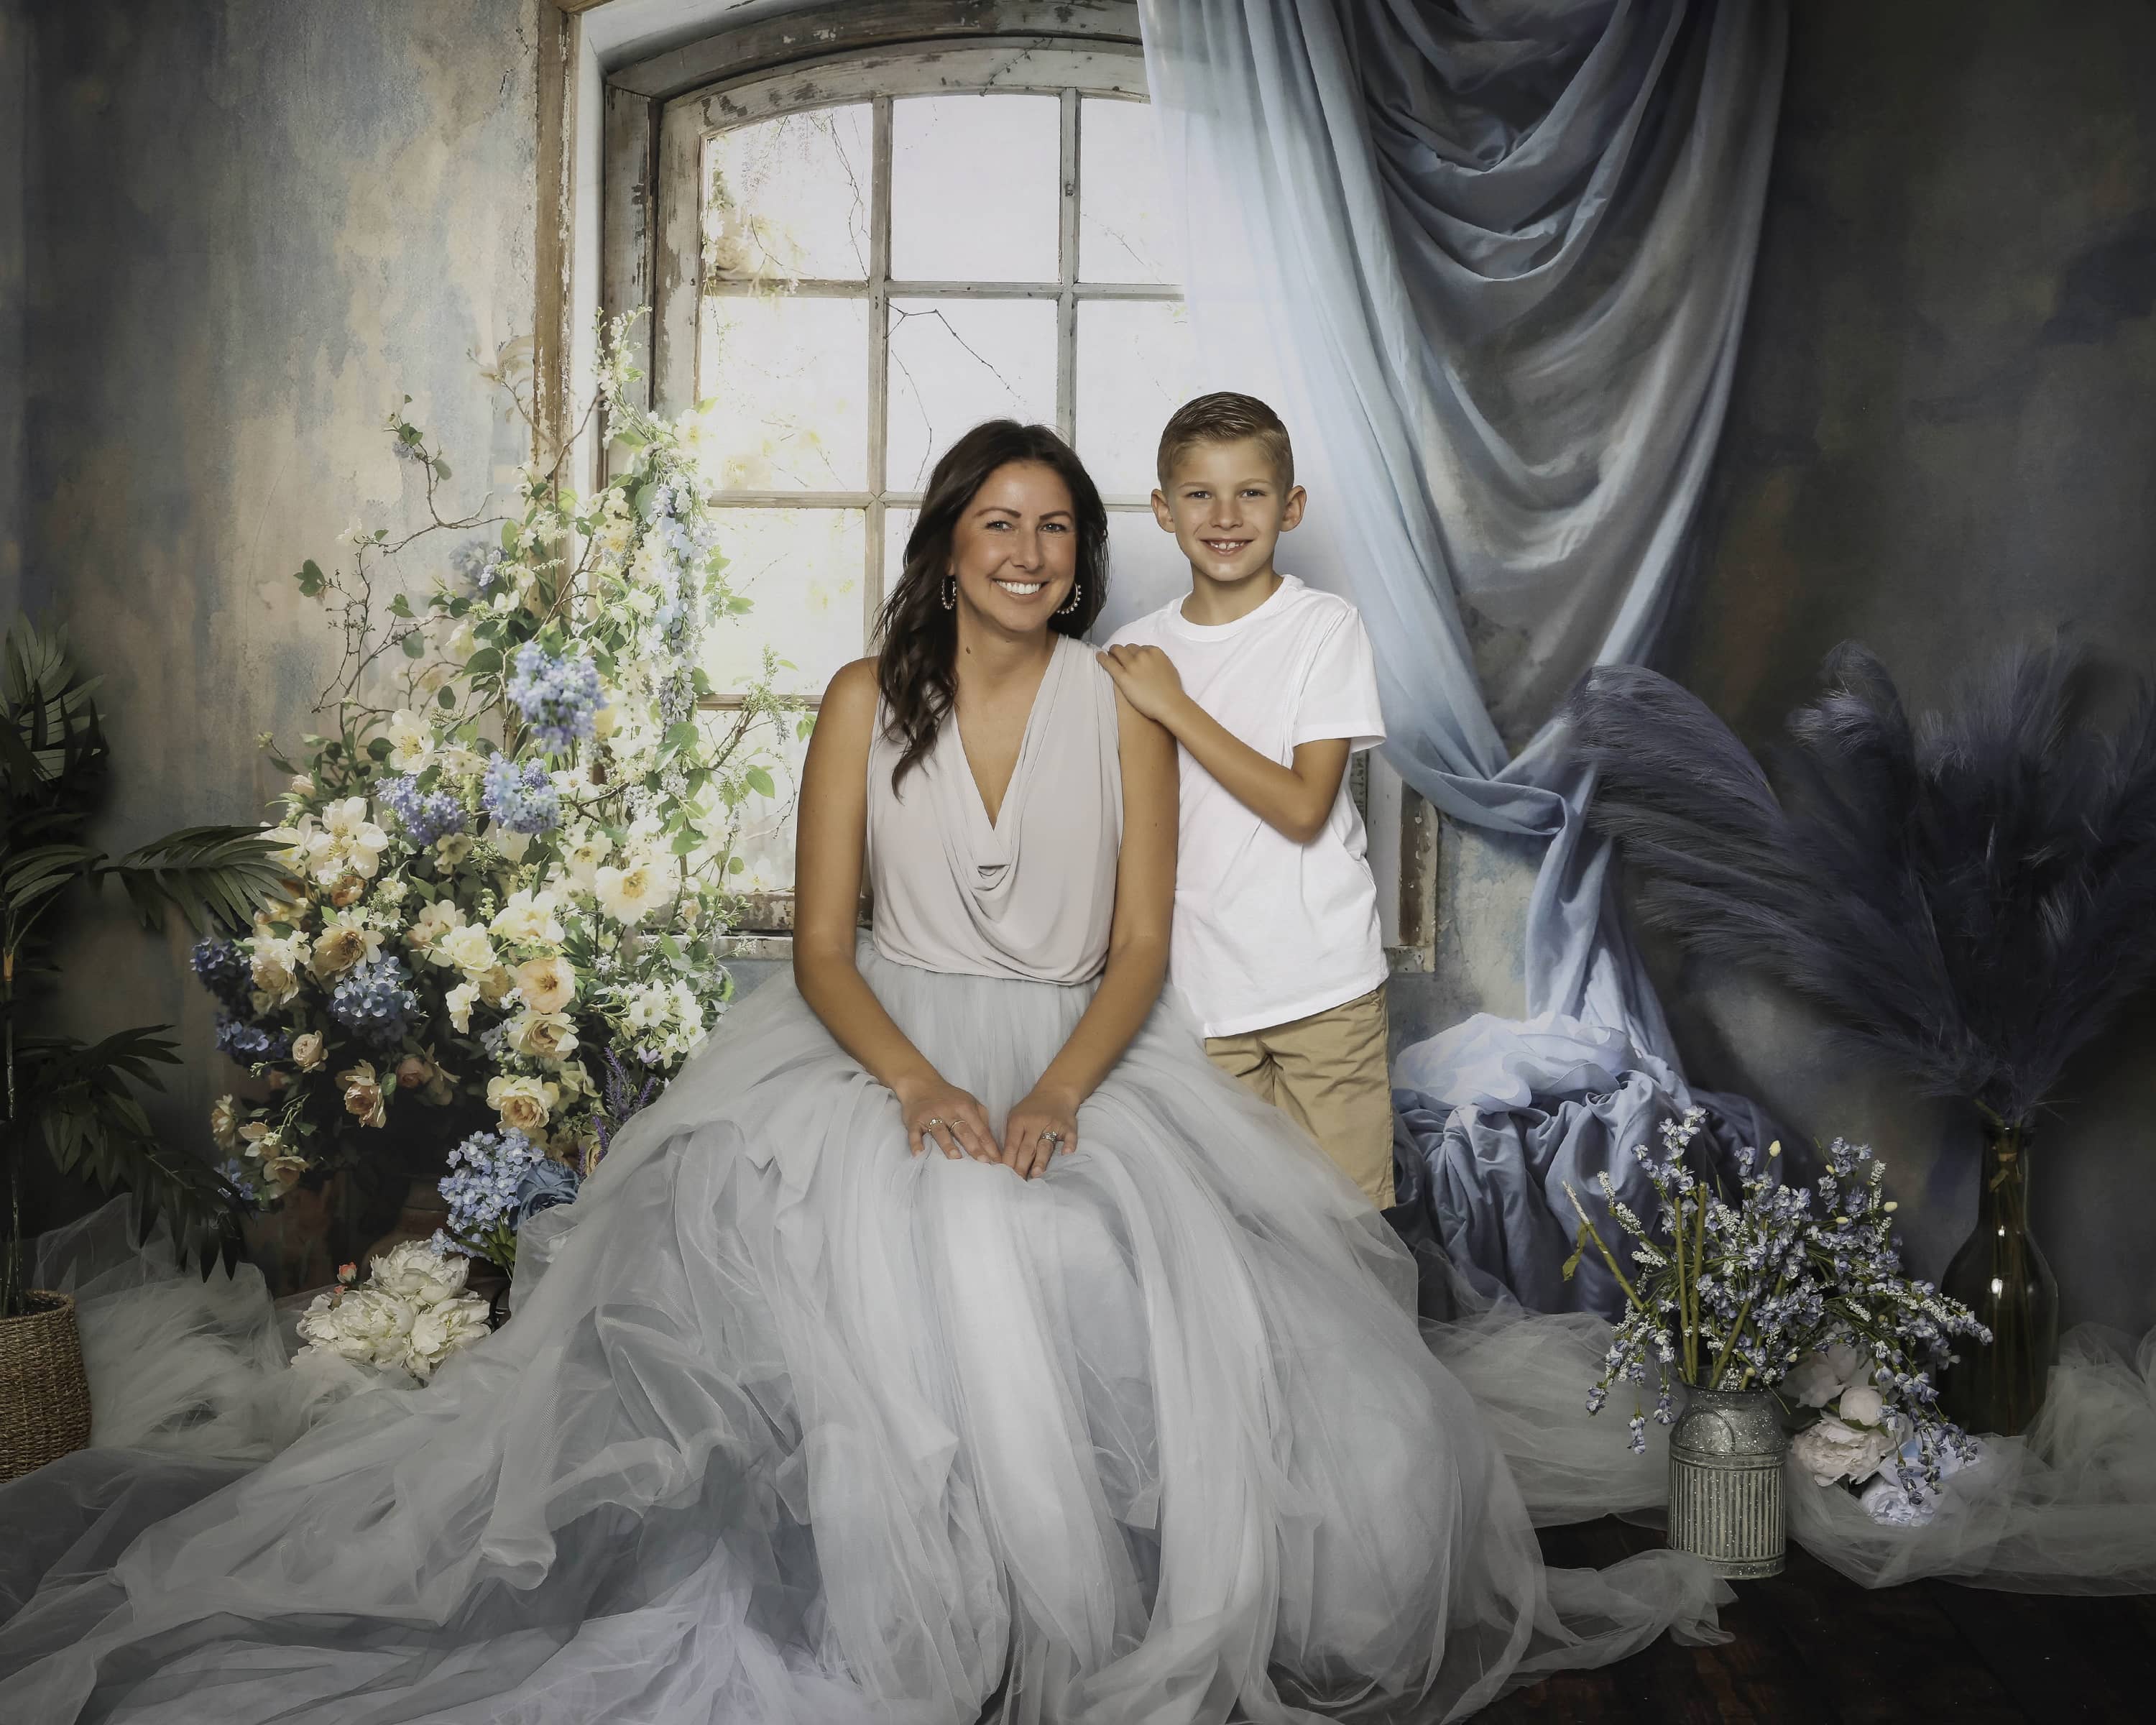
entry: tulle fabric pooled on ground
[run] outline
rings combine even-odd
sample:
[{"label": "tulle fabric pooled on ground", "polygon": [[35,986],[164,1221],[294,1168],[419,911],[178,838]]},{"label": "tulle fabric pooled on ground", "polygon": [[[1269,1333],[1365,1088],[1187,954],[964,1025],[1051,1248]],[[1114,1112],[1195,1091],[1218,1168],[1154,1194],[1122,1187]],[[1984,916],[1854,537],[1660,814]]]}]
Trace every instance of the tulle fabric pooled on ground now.
[{"label": "tulle fabric pooled on ground", "polygon": [[[259,1471],[93,1450],[0,1491],[0,1531],[36,1562],[59,1563],[0,1633],[0,1716],[24,1719],[559,1722],[876,1721],[1260,1719],[1455,1717],[1533,1672],[1622,1656],[1668,1627],[1710,1635],[1718,1587],[1691,1561],[1656,1553],[1599,1574],[1544,1571],[1520,1493],[1482,1416],[1416,1331],[1410,1260],[1352,1187],[1296,1129],[1216,1073],[1167,1002],[1081,1112],[1081,1146],[1034,1183],[988,1164],[908,1156],[896,1100],[850,1061],[783,978],[768,983],[618,1144],[577,1201],[529,1224],[513,1322],[416,1389],[352,1395]],[[864,974],[922,1052],[1000,1118],[1069,1034],[1091,987],[940,975],[863,952]]]}]

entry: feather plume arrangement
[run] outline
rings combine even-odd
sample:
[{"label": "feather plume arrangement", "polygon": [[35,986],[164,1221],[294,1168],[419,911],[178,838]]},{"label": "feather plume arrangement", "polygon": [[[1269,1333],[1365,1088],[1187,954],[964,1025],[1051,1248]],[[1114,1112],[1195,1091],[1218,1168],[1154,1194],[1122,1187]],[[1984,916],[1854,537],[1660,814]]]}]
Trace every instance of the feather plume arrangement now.
[{"label": "feather plume arrangement", "polygon": [[1598,666],[1568,708],[1579,753],[1599,771],[1590,821],[1618,839],[1644,880],[1641,912],[1700,953],[1763,971],[1830,1013],[1851,1040],[1933,1094],[1966,1098],[2008,1125],[2025,1126],[2052,1092],[2065,1064],[2156,973],[2156,694],[2144,678],[2125,722],[2107,734],[2092,721],[2090,670],[2080,655],[2052,647],[2015,649],[1967,685],[1953,711],[1910,721],[1886,668],[1862,646],[1845,643],[1826,661],[1827,691],[1788,720],[1789,743],[1768,752],[1771,778],[1702,702],[1670,680],[1636,666]]}]

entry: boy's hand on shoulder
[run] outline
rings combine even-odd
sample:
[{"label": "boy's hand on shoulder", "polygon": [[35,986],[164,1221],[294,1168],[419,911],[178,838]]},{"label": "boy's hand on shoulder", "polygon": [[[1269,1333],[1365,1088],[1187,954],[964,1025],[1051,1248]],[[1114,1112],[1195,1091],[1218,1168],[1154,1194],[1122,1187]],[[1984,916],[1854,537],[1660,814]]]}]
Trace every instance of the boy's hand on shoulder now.
[{"label": "boy's hand on shoulder", "polygon": [[1185,696],[1173,660],[1161,649],[1148,645],[1115,644],[1096,655],[1130,706],[1143,716],[1164,725],[1169,722],[1173,710]]}]

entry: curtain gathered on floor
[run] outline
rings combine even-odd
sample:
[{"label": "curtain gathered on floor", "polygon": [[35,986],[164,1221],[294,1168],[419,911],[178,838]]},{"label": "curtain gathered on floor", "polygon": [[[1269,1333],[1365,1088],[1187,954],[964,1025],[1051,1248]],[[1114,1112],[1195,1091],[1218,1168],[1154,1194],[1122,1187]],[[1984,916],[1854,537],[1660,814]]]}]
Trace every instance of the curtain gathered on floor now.
[{"label": "curtain gathered on floor", "polygon": [[[1647,656],[1661,630],[1723,418],[1750,280],[1779,100],[1787,19],[1777,0],[1141,0],[1149,84],[1185,231],[1188,293],[1204,378],[1274,397],[1289,419],[1313,507],[1282,559],[1358,604],[1374,643],[1394,764],[1409,784],[1454,819],[1545,845],[1526,924],[1526,1025],[1481,1016],[1403,1055],[1404,1115],[1438,1123],[1403,1131],[1430,1226],[1466,1269],[1527,1296],[1608,1307],[1608,1286],[1554,1284],[1568,1180],[1584,1189],[1606,1168],[1629,1189],[1640,1111],[1607,1106],[1613,1089],[1674,1109],[1701,1100],[1725,1146],[1741,1124],[1682,1085],[1666,1024],[1614,906],[1611,847],[1584,825],[1592,777],[1568,755],[1556,711],[1587,667]],[[1524,1194],[1496,1227],[1475,1193]]]}]

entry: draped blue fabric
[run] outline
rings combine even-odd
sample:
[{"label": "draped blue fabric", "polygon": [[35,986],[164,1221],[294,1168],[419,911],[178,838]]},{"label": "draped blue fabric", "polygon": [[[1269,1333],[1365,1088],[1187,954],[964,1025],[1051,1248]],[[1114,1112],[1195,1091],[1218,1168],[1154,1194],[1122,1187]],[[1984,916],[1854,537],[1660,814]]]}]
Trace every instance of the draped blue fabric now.
[{"label": "draped blue fabric", "polygon": [[[1676,1072],[1671,1034],[1613,903],[1610,847],[1584,824],[1592,776],[1567,755],[1555,711],[1589,665],[1644,659],[1663,626],[1720,430],[1742,327],[1779,105],[1787,18],[1779,0],[1141,0],[1150,86],[1184,222],[1188,291],[1204,375],[1224,385],[1276,394],[1290,420],[1314,508],[1282,560],[1358,603],[1371,631],[1390,736],[1384,752],[1407,782],[1455,821],[1544,842],[1523,952],[1527,1014],[1543,1037],[1575,1035],[1583,1064],[1605,1059],[1609,1031],[1638,1057],[1622,1065],[1674,1101],[1655,1072]],[[1504,1023],[1489,1019],[1424,1052],[1415,1085],[1435,1113],[1476,1108],[1508,1045]],[[1513,1291],[1541,1285],[1548,1217],[1507,1238]],[[1533,1158],[1516,1131],[1511,1176],[1532,1182]],[[1575,1091],[1537,1097],[1543,1110],[1588,1106]],[[1480,1237],[1456,1213],[1450,1236]]]}]

